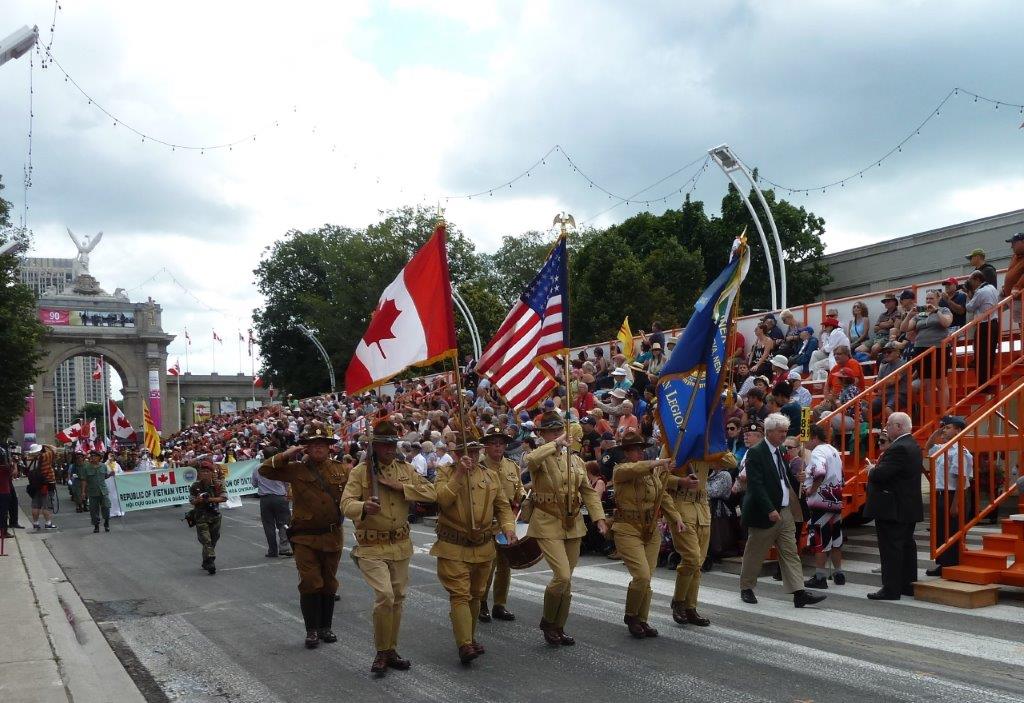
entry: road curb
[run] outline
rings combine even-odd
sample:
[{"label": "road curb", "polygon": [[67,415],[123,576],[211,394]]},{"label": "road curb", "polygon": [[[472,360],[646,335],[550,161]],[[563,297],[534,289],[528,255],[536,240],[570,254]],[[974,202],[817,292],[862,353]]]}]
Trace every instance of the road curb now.
[{"label": "road curb", "polygon": [[[77,703],[145,703],[145,699],[117,657],[83,602],[44,542],[43,534],[23,530],[16,532],[16,538],[46,633],[54,653],[59,672],[70,698]],[[24,516],[25,524],[30,524],[28,516]]]}]

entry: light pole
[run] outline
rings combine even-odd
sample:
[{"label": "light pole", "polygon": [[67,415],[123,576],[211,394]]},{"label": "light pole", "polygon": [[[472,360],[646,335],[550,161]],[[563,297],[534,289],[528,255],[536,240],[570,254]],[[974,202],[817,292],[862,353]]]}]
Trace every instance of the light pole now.
[{"label": "light pole", "polygon": [[22,27],[0,41],[0,66],[11,60],[19,58],[30,50],[36,43],[38,39],[38,27],[34,25],[31,29],[26,26]]},{"label": "light pole", "polygon": [[[738,191],[758,231],[768,264],[769,280],[772,309],[781,309],[787,306],[787,286],[784,254],[777,228],[771,211],[758,184],[748,169],[726,143],[708,150],[708,153],[725,174]],[[781,295],[777,295],[774,267],[771,254],[763,226],[744,188],[740,187],[734,176],[737,171],[742,173],[747,179],[763,208],[773,235],[781,278]]]},{"label": "light pole", "polygon": [[477,326],[468,305],[453,284],[452,289],[452,295],[455,306],[463,317],[466,322],[471,338],[475,358],[479,360],[482,355],[482,347],[481,340]]},{"label": "light pole", "polygon": [[300,323],[296,323],[294,327],[306,336],[312,343],[320,353],[327,368],[329,375],[331,393],[334,395],[336,383],[335,375],[328,355],[325,349],[312,332],[304,325]]}]

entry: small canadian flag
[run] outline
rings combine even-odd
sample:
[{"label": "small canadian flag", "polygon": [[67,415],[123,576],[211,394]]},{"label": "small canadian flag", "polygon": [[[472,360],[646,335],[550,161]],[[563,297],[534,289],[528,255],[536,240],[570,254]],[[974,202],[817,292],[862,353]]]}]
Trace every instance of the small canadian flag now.
[{"label": "small canadian flag", "polygon": [[150,474],[151,487],[155,487],[163,485],[169,485],[176,484],[175,471],[167,471],[169,472],[155,473]]},{"label": "small canadian flag", "polygon": [[102,364],[100,360],[96,360],[92,377],[93,380],[101,380],[103,373],[103,368]]},{"label": "small canadian flag", "polygon": [[168,374],[175,376],[180,376],[180,366],[177,359],[174,365],[168,369]]}]

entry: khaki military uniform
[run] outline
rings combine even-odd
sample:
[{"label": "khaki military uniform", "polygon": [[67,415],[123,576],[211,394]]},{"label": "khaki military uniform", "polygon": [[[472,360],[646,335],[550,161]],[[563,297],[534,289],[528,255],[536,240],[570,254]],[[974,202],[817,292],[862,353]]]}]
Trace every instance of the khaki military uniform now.
[{"label": "khaki military uniform", "polygon": [[[514,462],[506,458],[502,458],[499,462],[492,462],[485,456],[480,462],[485,468],[493,470],[497,473],[503,493],[514,511],[526,495],[526,491],[522,483],[519,468]],[[482,599],[486,601],[493,582],[494,589],[493,598],[493,604],[503,606],[507,604],[507,600],[511,577],[511,570],[504,552],[498,551],[493,561],[488,580]]]},{"label": "khaki military uniform", "polygon": [[342,513],[354,521],[356,542],[352,557],[375,595],[373,614],[374,636],[377,652],[396,649],[410,561],[413,551],[408,522],[409,503],[414,501],[435,502],[435,486],[418,474],[410,464],[396,460],[385,466],[376,465],[381,476],[401,482],[404,488],[401,492],[379,485],[380,512],[374,515],[363,515],[363,503],[373,496],[373,481],[365,461],[352,469],[342,499]]},{"label": "khaki military uniform", "polygon": [[651,580],[656,567],[662,534],[658,528],[659,513],[663,511],[670,522],[675,523],[681,519],[666,490],[662,479],[653,472],[655,461],[641,461],[630,463],[620,463],[615,466],[612,477],[616,506],[612,528],[615,539],[616,550],[632,576],[626,594],[625,615],[638,617],[640,621],[647,622],[652,595]]},{"label": "khaki military uniform", "polygon": [[587,530],[579,507],[586,505],[590,516],[595,522],[606,518],[599,497],[589,484],[583,463],[579,456],[571,454],[570,465],[567,473],[565,449],[559,450],[554,442],[547,442],[526,455],[526,463],[530,473],[533,492],[531,497],[534,507],[530,520],[527,535],[536,538],[553,576],[545,590],[543,617],[546,622],[564,629],[571,603],[571,576],[579,557],[581,542]]},{"label": "khaki military uniform", "polygon": [[313,594],[334,595],[339,587],[336,575],[343,547],[343,527],[339,505],[348,477],[348,472],[344,464],[329,458],[316,465],[308,457],[300,462],[279,460],[276,454],[263,462],[259,468],[261,475],[268,479],[290,483],[293,502],[292,518],[289,535],[299,576],[298,591],[304,595]]},{"label": "khaki military uniform", "polygon": [[713,462],[695,460],[686,464],[699,481],[698,485],[693,491],[680,488],[680,476],[671,476],[668,481],[668,492],[672,497],[676,508],[688,530],[684,533],[679,533],[676,525],[672,524],[671,529],[674,549],[681,556],[677,571],[673,602],[680,603],[687,609],[696,608],[701,576],[700,568],[706,558],[709,545],[711,518],[707,488],[707,482],[710,469],[716,465],[727,470],[737,467],[736,457],[731,453],[726,453],[719,461]]},{"label": "khaki military uniform", "polygon": [[435,481],[436,495],[439,512],[437,527],[437,539],[429,554],[438,558],[437,567],[438,577],[450,596],[450,616],[457,647],[475,642],[475,626],[496,551],[494,542],[495,520],[502,531],[514,531],[514,517],[496,471],[478,465],[463,478],[458,477],[455,464],[440,467]]}]

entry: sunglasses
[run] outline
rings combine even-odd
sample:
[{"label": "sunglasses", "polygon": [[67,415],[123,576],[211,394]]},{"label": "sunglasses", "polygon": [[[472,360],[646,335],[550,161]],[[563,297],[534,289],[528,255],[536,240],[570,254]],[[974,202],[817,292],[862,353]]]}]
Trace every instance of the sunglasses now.
[{"label": "sunglasses", "polygon": [[739,428],[735,426],[727,426],[726,429],[730,431],[737,431]]}]

